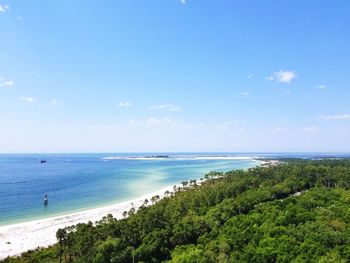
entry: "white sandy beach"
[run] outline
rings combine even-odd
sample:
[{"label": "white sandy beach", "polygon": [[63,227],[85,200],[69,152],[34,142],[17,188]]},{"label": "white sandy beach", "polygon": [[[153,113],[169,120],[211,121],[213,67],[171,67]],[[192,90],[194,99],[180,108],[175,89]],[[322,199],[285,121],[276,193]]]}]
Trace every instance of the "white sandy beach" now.
[{"label": "white sandy beach", "polygon": [[150,193],[129,201],[99,208],[89,210],[50,218],[3,226],[0,226],[0,260],[5,258],[8,256],[18,255],[30,249],[34,249],[38,247],[46,247],[55,243],[56,243],[56,231],[60,228],[62,228],[80,223],[85,223],[89,221],[95,222],[101,219],[108,214],[112,214],[117,219],[123,218],[122,212],[131,210],[132,206],[137,209],[142,205],[145,199],[150,200],[151,196],[159,195],[161,199],[164,196],[164,192],[169,191],[169,192],[173,191],[173,186],[169,186],[161,189],[155,192]]}]

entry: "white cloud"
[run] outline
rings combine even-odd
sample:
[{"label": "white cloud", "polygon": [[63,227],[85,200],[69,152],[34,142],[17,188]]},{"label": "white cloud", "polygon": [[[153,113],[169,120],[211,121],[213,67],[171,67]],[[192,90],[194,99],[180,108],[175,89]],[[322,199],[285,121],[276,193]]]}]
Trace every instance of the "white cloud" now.
[{"label": "white cloud", "polygon": [[0,13],[3,13],[9,10],[10,9],[9,5],[0,5]]},{"label": "white cloud", "polygon": [[181,3],[185,5],[186,4],[186,0],[180,0]]},{"label": "white cloud", "polygon": [[172,104],[162,104],[160,105],[154,105],[149,107],[149,109],[154,110],[169,112],[176,112],[181,111],[181,108],[179,106]]},{"label": "white cloud", "polygon": [[321,89],[325,89],[326,87],[327,86],[323,84],[321,85],[320,85],[316,88]]},{"label": "white cloud", "polygon": [[54,98],[54,99],[51,100],[50,105],[51,106],[53,107],[57,105],[63,105],[63,102]]},{"label": "white cloud", "polygon": [[315,133],[319,131],[320,129],[319,127],[313,126],[309,126],[311,127],[307,127],[300,129],[303,131],[307,133]]},{"label": "white cloud", "polygon": [[326,120],[350,120],[350,114],[338,114],[336,115],[321,115],[320,114],[319,119]]},{"label": "white cloud", "polygon": [[138,128],[142,127],[142,130],[146,131],[147,129],[160,128],[164,129],[168,131],[180,131],[186,130],[192,128],[195,124],[187,122],[183,120],[179,119],[174,119],[166,117],[162,118],[152,117],[145,119],[129,119],[126,124],[130,127],[136,127]]},{"label": "white cloud", "polygon": [[147,125],[152,126],[164,126],[169,124],[173,121],[171,119],[167,118],[155,118],[151,117],[153,118],[149,118],[146,122]]},{"label": "white cloud", "polygon": [[0,77],[0,87],[12,87],[14,85],[14,81],[10,80],[11,79],[6,79],[2,77]]},{"label": "white cloud", "polygon": [[20,100],[28,103],[33,103],[37,101],[32,97],[20,97]]},{"label": "white cloud", "polygon": [[277,122],[279,125],[288,123],[289,122],[285,119],[284,119],[282,120],[281,120]]},{"label": "white cloud", "polygon": [[266,78],[268,80],[275,81],[283,83],[290,83],[293,79],[297,77],[297,75],[292,71],[285,71],[281,70],[277,72],[275,72],[270,76]]},{"label": "white cloud", "polygon": [[246,97],[252,94],[251,93],[250,91],[243,91],[245,92],[241,92],[236,95],[237,98],[244,97]]},{"label": "white cloud", "polygon": [[286,132],[287,130],[287,128],[281,127],[278,127],[271,129],[270,132],[277,133]]},{"label": "white cloud", "polygon": [[119,102],[118,107],[123,108],[127,108],[131,107],[131,103],[127,101],[123,102]]},{"label": "white cloud", "polygon": [[250,74],[246,77],[249,79],[253,78],[255,75],[254,74]]}]

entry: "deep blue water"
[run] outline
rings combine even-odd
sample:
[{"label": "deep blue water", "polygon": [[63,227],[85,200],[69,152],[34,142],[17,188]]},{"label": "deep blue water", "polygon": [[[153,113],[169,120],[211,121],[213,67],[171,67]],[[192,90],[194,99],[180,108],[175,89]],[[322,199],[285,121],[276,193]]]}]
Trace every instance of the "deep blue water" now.
[{"label": "deep blue water", "polygon": [[[116,156],[116,154],[14,154],[10,155],[0,155],[0,225],[19,222],[66,213],[128,200],[159,189],[163,187],[179,183],[184,180],[204,178],[205,173],[214,170],[225,171],[256,166],[258,162],[249,160],[195,160],[190,158],[176,159],[144,160],[132,160],[128,159],[108,160],[100,159],[107,156]],[[43,203],[43,198],[46,193],[49,198],[49,205],[45,207]],[[134,156],[144,156],[149,154],[127,154]],[[40,160],[46,160],[46,163],[40,163]]]},{"label": "deep blue water", "polygon": [[[184,157],[175,159],[142,160],[130,159],[104,160],[103,157],[114,156],[142,156],[157,155],[148,153],[124,154],[112,154],[14,154],[8,155],[0,154],[0,225],[20,222],[67,213],[124,201],[158,190],[163,187],[179,183],[184,180],[197,179],[202,178],[208,171],[226,171],[234,169],[243,169],[255,166],[260,163],[252,160],[203,160],[193,159],[194,156],[221,156],[225,155],[236,156],[256,156],[269,158],[290,157],[308,158],[350,156],[342,154],[319,154],[315,153],[307,154],[264,154],[258,153],[243,154],[239,153],[233,154],[222,153],[218,154],[208,153],[178,154],[180,153],[161,154],[171,156]],[[46,193],[49,198],[49,205],[45,207],[43,203],[43,198]],[[47,160],[42,165],[39,160]]]}]

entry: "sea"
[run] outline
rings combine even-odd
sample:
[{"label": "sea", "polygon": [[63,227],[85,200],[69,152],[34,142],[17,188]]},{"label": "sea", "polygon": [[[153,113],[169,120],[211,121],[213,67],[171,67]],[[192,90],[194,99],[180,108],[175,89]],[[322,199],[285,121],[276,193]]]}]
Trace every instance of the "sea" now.
[{"label": "sea", "polygon": [[[0,225],[6,225],[66,214],[117,203],[133,199],[171,185],[180,184],[183,180],[199,179],[204,177],[209,171],[228,171],[236,169],[246,169],[260,165],[260,159],[285,157],[318,158],[318,154],[298,154],[238,153],[107,153],[100,153],[96,154],[0,154]],[[44,205],[44,195],[48,195],[48,205]],[[331,153],[326,156],[335,156]]]}]

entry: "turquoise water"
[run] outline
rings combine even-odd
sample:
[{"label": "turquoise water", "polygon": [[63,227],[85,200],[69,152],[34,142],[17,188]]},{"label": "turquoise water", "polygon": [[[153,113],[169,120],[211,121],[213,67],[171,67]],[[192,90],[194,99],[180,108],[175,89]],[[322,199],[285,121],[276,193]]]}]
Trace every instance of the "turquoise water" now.
[{"label": "turquoise water", "polygon": [[[0,225],[15,223],[78,211],[124,201],[158,190],[166,186],[177,184],[184,180],[197,179],[202,178],[208,171],[226,171],[234,169],[243,169],[255,166],[260,163],[253,160],[210,160],[193,158],[202,154],[183,154],[171,155],[179,158],[144,159],[120,159],[106,160],[102,157],[115,156],[116,154],[32,154],[11,155],[0,155]],[[49,201],[49,206],[43,206],[43,196],[48,193]],[[128,156],[145,156],[150,154],[141,154],[128,154]],[[46,160],[46,163],[41,163],[40,160]],[[116,156],[125,156],[120,154]]]}]

